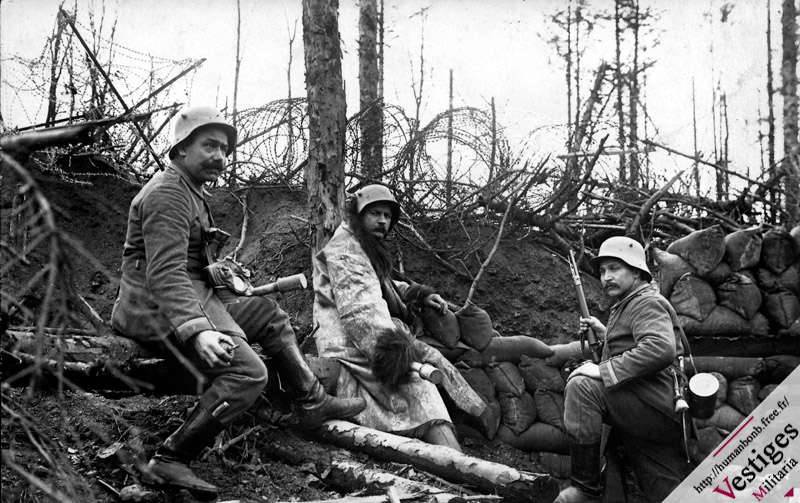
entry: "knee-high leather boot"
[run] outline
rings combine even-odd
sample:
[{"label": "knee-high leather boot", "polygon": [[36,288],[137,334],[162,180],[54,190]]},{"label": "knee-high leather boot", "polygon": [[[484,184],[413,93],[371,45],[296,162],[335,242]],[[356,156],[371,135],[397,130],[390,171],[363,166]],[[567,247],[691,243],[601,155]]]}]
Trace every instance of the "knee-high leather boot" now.
[{"label": "knee-high leather boot", "polygon": [[328,419],[348,419],[358,414],[367,406],[363,398],[338,398],[327,394],[324,388],[308,365],[308,364],[298,345],[294,344],[284,348],[272,358],[277,365],[277,369],[283,386],[292,396],[294,400],[293,414],[295,414],[297,426],[303,428],[314,428],[319,426]]},{"label": "knee-high leather boot", "polygon": [[217,487],[197,477],[189,467],[190,462],[195,459],[202,449],[211,443],[216,435],[224,429],[224,425],[213,416],[203,407],[197,405],[180,428],[171,435],[157,451],[149,463],[147,478],[148,482],[158,485],[188,490],[197,497],[216,497],[218,493]]},{"label": "knee-high leather boot", "polygon": [[599,441],[591,444],[576,444],[570,443],[571,469],[571,485],[560,492],[558,496],[553,503],[600,503],[602,499],[602,482],[600,464],[600,450],[601,444]]},{"label": "knee-high leather boot", "polygon": [[448,424],[437,424],[428,429],[428,430],[421,438],[424,442],[436,445],[440,445],[449,447],[461,452],[463,452],[453,428]]}]

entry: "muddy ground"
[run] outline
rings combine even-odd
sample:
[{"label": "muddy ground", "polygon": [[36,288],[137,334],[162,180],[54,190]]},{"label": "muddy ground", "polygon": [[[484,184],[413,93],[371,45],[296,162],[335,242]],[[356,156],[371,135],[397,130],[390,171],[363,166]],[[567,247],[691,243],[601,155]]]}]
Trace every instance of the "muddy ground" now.
[{"label": "muddy ground", "polygon": [[[19,386],[3,388],[2,502],[61,500],[119,502],[117,492],[138,482],[137,463],[143,462],[177,425],[195,398],[188,396],[154,396],[72,390],[67,383],[60,389],[35,389]],[[503,335],[527,334],[551,344],[573,339],[577,326],[577,304],[567,264],[539,242],[535,233],[521,227],[504,239],[483,275],[472,300],[491,315],[494,327]],[[306,462],[285,453],[308,451],[309,442],[303,432],[278,430],[259,423],[253,415],[247,415],[218,438],[217,448],[207,452],[194,466],[198,474],[221,487],[220,501],[311,501],[338,498],[349,492],[320,481]],[[59,227],[85,247],[97,261],[88,261],[73,249],[66,251],[73,260],[73,280],[78,290],[103,319],[109,320],[116,288],[115,281],[125,235],[127,208],[139,187],[114,176],[93,176],[76,183],[38,172],[35,177],[55,211]],[[278,277],[302,272],[311,278],[305,191],[298,187],[265,187],[244,191],[213,190],[212,205],[217,226],[232,234],[228,252],[238,243],[246,208],[248,231],[238,258],[255,272],[254,284],[261,284]],[[474,276],[491,249],[498,222],[477,214],[462,221],[416,222],[416,228],[439,253],[437,258],[402,226],[393,241],[401,252],[403,272],[410,278],[430,284],[457,306],[465,301]],[[465,430],[458,431],[466,453],[528,471],[543,473],[536,454],[521,451]],[[313,342],[304,340],[311,330],[311,289],[277,297],[291,317],[304,348],[313,353]],[[2,279],[9,285],[21,285],[44,265],[44,253],[32,253],[29,266],[15,268]],[[17,180],[4,170],[2,189],[3,222],[9,222]],[[607,306],[597,283],[588,278],[584,279],[590,309],[602,319]],[[192,501],[188,493],[142,492],[145,501]],[[39,480],[55,485],[62,494],[49,496],[36,484]],[[463,229],[467,229],[477,249],[471,251]],[[402,469],[385,463],[381,465],[397,474]],[[221,446],[245,433],[243,437],[223,450]],[[3,239],[8,239],[8,226],[3,224]],[[323,451],[334,448],[316,443]],[[362,456],[364,462],[380,464]]]}]

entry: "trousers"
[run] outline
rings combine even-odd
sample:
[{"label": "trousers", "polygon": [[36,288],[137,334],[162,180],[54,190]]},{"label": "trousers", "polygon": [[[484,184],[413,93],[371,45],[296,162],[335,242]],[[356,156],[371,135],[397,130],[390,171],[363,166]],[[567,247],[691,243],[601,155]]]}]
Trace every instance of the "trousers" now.
[{"label": "trousers", "polygon": [[178,350],[206,379],[206,384],[198,403],[226,426],[253,405],[267,385],[268,373],[266,366],[261,358],[250,345],[256,343],[262,348],[262,352],[268,357],[279,353],[283,348],[297,344],[295,333],[291,326],[289,317],[274,300],[267,297],[255,296],[238,298],[238,302],[226,305],[227,310],[246,335],[247,340],[235,336],[231,336],[235,344],[240,346],[233,351],[233,358],[229,365],[221,368],[211,368],[206,365],[191,345],[174,344]]},{"label": "trousers", "polygon": [[577,376],[568,380],[565,392],[565,407],[564,422],[569,442],[577,444],[589,444],[602,441],[603,424],[610,424],[614,433],[613,437],[622,443],[628,462],[647,501],[656,503],[664,500],[693,469],[683,450],[683,436],[681,424],[653,408],[623,386],[610,390],[599,380],[583,376]]}]

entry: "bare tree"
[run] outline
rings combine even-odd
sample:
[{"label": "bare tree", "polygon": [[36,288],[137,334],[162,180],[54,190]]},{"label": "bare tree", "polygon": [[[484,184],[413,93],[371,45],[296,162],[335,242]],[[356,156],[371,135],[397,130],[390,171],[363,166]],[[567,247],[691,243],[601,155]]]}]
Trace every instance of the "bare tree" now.
[{"label": "bare tree", "polygon": [[[232,125],[236,128],[238,127],[238,94],[240,71],[242,58],[241,57],[241,1],[237,0],[237,11],[236,49],[235,64],[234,83],[232,111],[231,114]],[[230,183],[236,183],[237,159],[236,149],[234,148],[232,154],[230,170],[228,176]]]},{"label": "bare tree", "polygon": [[367,178],[378,179],[382,170],[383,160],[382,152],[383,146],[383,139],[382,96],[378,93],[382,77],[378,63],[378,51],[377,36],[379,21],[377,0],[361,0],[360,5],[359,30],[359,68],[360,112],[362,116],[360,122],[361,134],[362,172]]},{"label": "bare tree", "polygon": [[[772,42],[771,33],[772,29],[771,10],[771,0],[767,0],[767,25],[766,29],[767,61],[767,104],[768,108],[767,113],[767,174],[770,178],[776,175],[777,171],[775,155],[775,124],[774,101],[775,88],[774,87],[772,56]],[[771,222],[775,222],[777,218],[777,209],[780,195],[777,190],[771,189],[768,193],[771,209],[769,216]]]},{"label": "bare tree", "polygon": [[50,80],[48,92],[48,108],[45,123],[47,125],[53,125],[56,118],[57,111],[57,90],[60,76],[64,67],[64,58],[66,58],[66,54],[62,57],[60,52],[62,41],[62,36],[67,25],[63,16],[59,15],[57,18],[55,32],[49,41],[51,62],[50,65]]},{"label": "bare tree", "polygon": [[797,78],[798,43],[798,24],[797,17],[798,13],[795,0],[783,0],[782,25],[783,52],[782,63],[782,79],[781,92],[783,99],[784,157],[781,168],[784,178],[784,188],[787,219],[785,223],[788,228],[800,224],[800,146],[798,140],[798,101]]},{"label": "bare tree", "polygon": [[344,153],[346,130],[346,108],[345,93],[342,76],[340,38],[338,26],[338,0],[303,0],[303,33],[310,140],[308,161],[305,174],[308,191],[311,232],[311,243],[312,257],[323,247],[331,237],[341,219],[341,211],[344,201]]}]

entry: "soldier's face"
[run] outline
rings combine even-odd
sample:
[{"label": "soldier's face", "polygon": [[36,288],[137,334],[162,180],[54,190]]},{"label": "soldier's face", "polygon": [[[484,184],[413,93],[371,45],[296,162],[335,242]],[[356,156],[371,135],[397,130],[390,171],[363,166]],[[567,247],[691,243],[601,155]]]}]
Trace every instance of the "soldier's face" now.
[{"label": "soldier's face", "polygon": [[621,300],[637,285],[641,274],[638,270],[630,267],[624,262],[615,258],[603,258],[600,262],[599,268],[601,284],[609,296],[616,300]]},{"label": "soldier's face", "polygon": [[361,212],[360,217],[365,230],[377,239],[384,239],[388,233],[391,225],[392,213],[390,204],[378,202],[370,205]]},{"label": "soldier's face", "polygon": [[228,138],[223,129],[212,127],[202,129],[194,134],[193,140],[177,151],[182,159],[182,164],[192,178],[199,183],[214,182],[221,174],[225,170],[228,147]]}]

